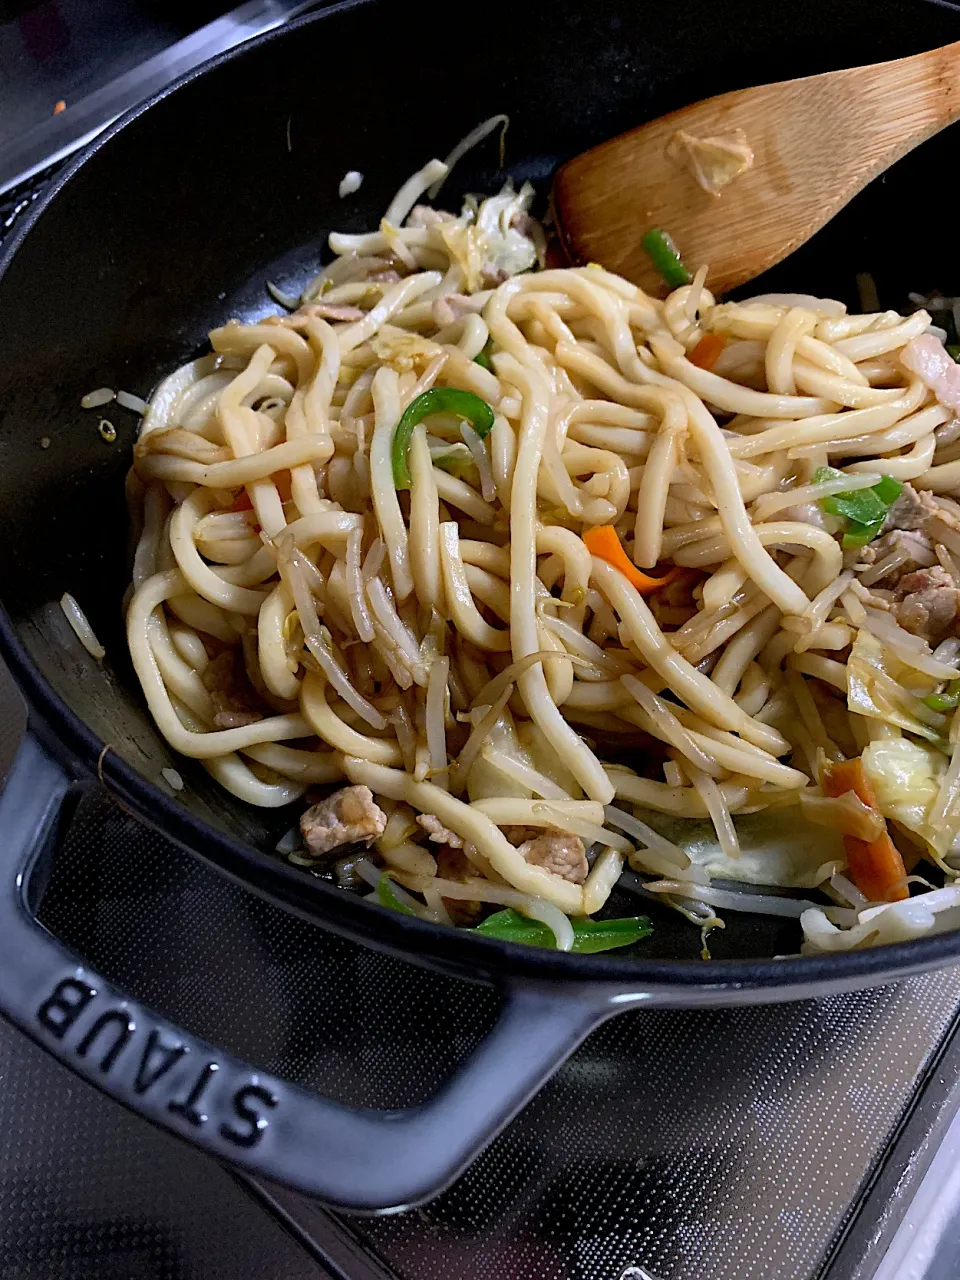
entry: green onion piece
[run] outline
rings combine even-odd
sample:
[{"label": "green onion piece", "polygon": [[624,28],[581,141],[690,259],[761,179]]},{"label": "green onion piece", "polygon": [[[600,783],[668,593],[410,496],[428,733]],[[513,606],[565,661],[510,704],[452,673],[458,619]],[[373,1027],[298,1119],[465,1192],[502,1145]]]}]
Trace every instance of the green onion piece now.
[{"label": "green onion piece", "polygon": [[946,344],[946,351],[954,361],[960,362],[960,345],[952,344]]},{"label": "green onion piece", "polygon": [[489,371],[493,371],[490,357],[493,349],[493,340],[489,336],[484,346],[474,359],[474,362]]},{"label": "green onion piece", "polygon": [[412,916],[416,914],[410,907],[399,899],[392,886],[392,877],[387,873],[382,873],[377,883],[376,890],[376,898],[380,905],[404,914]]},{"label": "green onion piece", "polygon": [[481,439],[489,433],[494,421],[494,412],[489,404],[471,392],[451,387],[434,387],[418,396],[407,406],[398,423],[393,436],[391,456],[394,482],[398,490],[410,488],[410,476],[408,462],[409,443],[414,427],[433,414],[451,413],[469,421]]},{"label": "green onion piece", "polygon": [[953,680],[944,691],[923,697],[922,701],[926,706],[935,711],[945,711],[956,708],[960,700],[960,680]]},{"label": "green onion piece", "polygon": [[668,286],[673,289],[690,283],[692,276],[684,264],[672,239],[667,233],[657,227],[648,231],[641,239],[641,246],[650,258]]},{"label": "green onion piece", "polygon": [[[582,954],[591,954],[629,945],[649,935],[652,928],[649,918],[641,916],[606,920],[594,920],[586,917],[571,919],[574,932],[573,951]],[[545,924],[528,918],[511,908],[493,914],[473,930],[485,936],[550,949],[555,947],[555,935]]]}]

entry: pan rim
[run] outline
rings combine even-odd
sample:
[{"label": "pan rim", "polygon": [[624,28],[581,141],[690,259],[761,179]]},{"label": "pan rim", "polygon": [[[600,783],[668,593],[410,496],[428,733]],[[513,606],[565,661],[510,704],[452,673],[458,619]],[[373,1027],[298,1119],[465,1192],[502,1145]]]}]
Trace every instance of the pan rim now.
[{"label": "pan rim", "polygon": [[[559,986],[583,984],[623,993],[677,992],[685,1004],[695,1004],[698,991],[705,1002],[750,1000],[751,993],[781,991],[784,1000],[894,980],[947,965],[960,959],[960,929],[863,950],[779,959],[665,960],[605,955],[577,955],[537,949],[478,936],[394,912],[337,889],[277,857],[235,839],[198,818],[117,755],[107,751],[102,770],[104,781],[143,821],[234,882],[317,925],[415,963],[479,981],[521,979]],[[61,193],[102,149],[141,118],[194,81],[273,42],[293,38],[303,28],[376,1],[343,0],[246,42],[194,68],[121,116],[71,159],[27,212],[0,254],[0,281],[39,221],[52,209]],[[42,676],[0,601],[0,649],[20,689],[51,735],[58,753],[92,775],[105,745]]]}]

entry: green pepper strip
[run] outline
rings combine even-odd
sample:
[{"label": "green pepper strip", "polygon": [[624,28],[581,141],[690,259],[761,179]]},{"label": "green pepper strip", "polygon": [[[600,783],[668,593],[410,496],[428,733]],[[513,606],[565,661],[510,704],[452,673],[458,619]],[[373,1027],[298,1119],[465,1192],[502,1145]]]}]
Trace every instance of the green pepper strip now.
[{"label": "green pepper strip", "polygon": [[392,877],[384,871],[379,877],[376,887],[376,898],[380,905],[407,915],[415,915],[414,911],[397,896],[392,886]]},{"label": "green pepper strip", "polygon": [[852,527],[843,535],[841,542],[843,549],[855,549],[863,546],[873,541],[880,533],[885,521],[885,517],[866,525],[852,523]]},{"label": "green pepper strip", "polygon": [[650,258],[667,285],[672,289],[690,283],[692,278],[681,257],[671,237],[661,229],[655,228],[648,231],[641,239],[641,246]]},{"label": "green pepper strip", "polygon": [[484,346],[481,350],[474,358],[474,362],[491,373],[493,370],[490,358],[493,350],[493,342],[492,338],[488,338]]},{"label": "green pepper strip", "polygon": [[[643,916],[604,920],[595,920],[585,917],[571,919],[574,934],[573,951],[582,954],[595,953],[629,945],[649,935],[652,929],[649,919]],[[551,949],[555,947],[554,932],[541,922],[527,918],[512,908],[492,914],[472,931],[487,937]]]},{"label": "green pepper strip", "polygon": [[956,708],[960,700],[960,680],[953,680],[943,692],[932,694],[922,698],[922,702],[928,707],[935,711],[941,712]]},{"label": "green pepper strip", "polygon": [[946,350],[947,352],[955,362],[960,362],[960,345],[954,344],[946,344]]},{"label": "green pepper strip", "polygon": [[494,421],[494,412],[489,404],[471,392],[451,387],[434,387],[418,396],[405,409],[394,432],[391,454],[394,483],[398,490],[408,489],[410,485],[408,454],[410,439],[415,426],[434,414],[451,413],[469,421],[481,439],[489,433]]},{"label": "green pepper strip", "polygon": [[[828,513],[845,519],[850,523],[841,543],[845,549],[860,547],[871,541],[880,533],[888,511],[902,491],[902,483],[888,476],[883,476],[878,483],[870,488],[837,494],[821,500],[821,506]],[[819,467],[813,477],[814,484],[843,477],[843,473],[831,466]]]}]

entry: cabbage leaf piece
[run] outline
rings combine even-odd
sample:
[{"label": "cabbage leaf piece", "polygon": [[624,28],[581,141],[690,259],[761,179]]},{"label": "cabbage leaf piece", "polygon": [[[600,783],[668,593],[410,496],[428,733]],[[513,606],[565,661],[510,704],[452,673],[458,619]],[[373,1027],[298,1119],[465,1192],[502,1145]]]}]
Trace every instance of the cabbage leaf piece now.
[{"label": "cabbage leaf piece", "polygon": [[879,809],[884,817],[895,821],[921,837],[935,853],[945,853],[949,845],[949,836],[929,824],[928,815],[935,801],[948,763],[945,756],[934,748],[899,737],[874,741],[865,748],[861,757],[863,767],[873,787]]},{"label": "cabbage leaf piece", "polygon": [[857,923],[849,928],[840,928],[833,924],[820,907],[807,909],[800,918],[804,939],[801,949],[802,955],[853,950],[908,940],[934,933],[943,932],[960,927],[960,885],[952,885],[901,901],[874,906],[859,912]]},{"label": "cabbage leaf piece", "polygon": [[[708,821],[646,810],[637,814],[641,819],[686,852],[694,865],[706,871],[712,879],[786,888],[814,888],[847,864],[841,835],[805,820],[798,806],[763,810],[752,814],[734,815],[742,855],[735,859],[728,858],[719,847],[713,824]],[[634,865],[642,866],[642,850],[637,856]],[[695,884],[691,889],[691,897],[696,895]]]},{"label": "cabbage leaf piece", "polygon": [[942,733],[910,712],[907,705],[893,702],[882,685],[882,677],[887,677],[903,687],[906,694],[913,696],[910,686],[917,680],[917,672],[900,661],[882,645],[880,640],[865,630],[859,630],[847,663],[848,691],[848,710],[892,725],[931,742],[945,751],[949,751],[949,745]]}]

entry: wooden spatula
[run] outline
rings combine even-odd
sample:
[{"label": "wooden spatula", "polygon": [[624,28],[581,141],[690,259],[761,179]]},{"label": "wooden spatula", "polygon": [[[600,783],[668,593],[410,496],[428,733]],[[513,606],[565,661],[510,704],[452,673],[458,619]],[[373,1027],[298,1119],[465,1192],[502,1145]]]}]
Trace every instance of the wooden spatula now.
[{"label": "wooden spatula", "polygon": [[[651,228],[661,228],[672,237],[689,269],[709,264],[708,288],[719,293],[746,282],[785,257],[817,231],[864,186],[917,145],[960,118],[960,41],[945,47],[900,60],[730,92],[684,108],[636,128],[569,161],[556,174],[553,193],[554,211],[561,243],[573,263],[596,261],[656,294],[664,291],[663,281],[640,243]],[[674,140],[679,131],[695,139],[744,137],[753,154],[753,164],[714,195],[700,185],[688,163],[667,153],[690,153]]]}]

